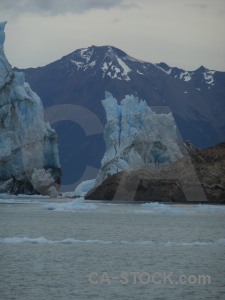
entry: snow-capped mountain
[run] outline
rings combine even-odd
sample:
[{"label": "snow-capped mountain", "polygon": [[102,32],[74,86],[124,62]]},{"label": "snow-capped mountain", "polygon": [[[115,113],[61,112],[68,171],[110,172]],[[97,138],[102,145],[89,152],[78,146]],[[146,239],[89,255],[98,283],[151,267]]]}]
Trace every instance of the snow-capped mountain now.
[{"label": "snow-capped mountain", "polygon": [[[124,60],[134,61],[134,59],[128,56],[122,51],[111,46],[101,47],[100,52],[97,46],[91,46],[93,47],[81,49],[64,58],[60,61],[61,65],[61,71],[66,67],[66,71],[71,75],[75,72],[81,72],[79,73],[91,71],[95,69],[94,73],[101,72],[103,77],[108,76],[113,79],[122,80],[131,80],[128,74],[132,71],[127,65]],[[123,59],[119,58],[123,56]]]},{"label": "snow-capped mountain", "polygon": [[106,144],[106,151],[101,162],[101,168],[96,179],[96,185],[100,184],[108,177],[121,171],[132,171],[143,167],[160,168],[166,164],[171,163],[175,161],[183,156],[179,148],[177,141],[177,135],[175,121],[171,113],[167,114],[158,114],[152,111],[145,101],[139,101],[137,97],[127,95],[118,106],[117,100],[110,93],[106,92],[106,99],[101,101],[106,111],[107,123],[104,132],[104,137]]},{"label": "snow-capped mountain", "polygon": [[44,122],[43,117],[43,107],[40,98],[31,89],[28,83],[25,82],[23,73],[13,71],[5,56],[3,46],[5,38],[4,29],[6,23],[0,23],[0,193],[35,193],[37,192],[41,193],[56,194],[61,174],[58,153],[57,137],[55,131],[51,128],[49,124]]},{"label": "snow-capped mountain", "polygon": [[[188,71],[169,66],[164,63],[154,64],[133,58],[124,52],[112,46],[91,47],[77,50],[46,66],[37,68],[31,68],[23,70],[26,75],[26,79],[41,97],[45,108],[61,104],[73,104],[82,106],[96,115],[104,126],[106,122],[105,114],[101,101],[104,97],[105,91],[109,91],[117,99],[122,99],[127,95],[133,95],[146,101],[148,105],[158,112],[172,112],[182,140],[188,140],[197,146],[203,148],[214,145],[225,139],[225,72],[220,72],[201,67],[194,71]],[[68,184],[80,179],[87,165],[95,168],[99,168],[101,159],[105,151],[105,146],[102,134],[86,135],[80,125],[69,121],[65,114],[65,121],[59,122],[54,125],[59,137],[59,145],[60,159],[63,171],[68,176],[63,179]]]},{"label": "snow-capped mountain", "polygon": [[65,73],[67,77],[79,74],[99,75],[103,78],[108,77],[112,79],[129,81],[133,79],[136,74],[143,75],[149,75],[157,72],[156,68],[162,71],[171,77],[187,82],[191,80],[196,81],[196,79],[200,80],[203,83],[210,89],[214,84],[214,78],[215,70],[208,70],[202,66],[195,71],[187,71],[177,68],[173,68],[164,63],[153,64],[136,59],[128,55],[124,52],[112,46],[104,46],[100,47],[94,46],[90,46],[92,47],[80,49],[62,58],[52,65],[56,71],[60,71]]},{"label": "snow-capped mountain", "polygon": [[[214,75],[216,71],[214,70],[209,70],[205,68],[202,66],[198,69],[195,71],[185,71],[181,69],[177,68],[171,68],[167,65],[164,63],[160,63],[155,65],[163,71],[168,75],[173,78],[176,78],[187,82],[191,80],[196,81],[198,80],[200,84],[202,83],[206,85],[209,89],[213,86],[215,85],[213,75]],[[199,88],[195,88],[200,91],[201,89]]]}]

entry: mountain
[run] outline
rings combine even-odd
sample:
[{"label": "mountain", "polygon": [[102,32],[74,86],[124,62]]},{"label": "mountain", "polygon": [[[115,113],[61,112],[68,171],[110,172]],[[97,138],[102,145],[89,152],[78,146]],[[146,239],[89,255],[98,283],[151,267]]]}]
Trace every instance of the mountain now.
[{"label": "mountain", "polygon": [[[87,109],[91,116],[94,114],[104,127],[106,120],[105,114],[101,101],[104,97],[105,91],[109,91],[117,99],[122,100],[126,94],[133,95],[146,101],[149,106],[156,112],[172,112],[180,134],[180,139],[187,140],[201,148],[212,146],[225,139],[225,72],[210,70],[202,66],[194,71],[187,71],[177,68],[170,67],[164,63],[154,64],[136,59],[131,57],[124,52],[112,46],[91,47],[77,50],[46,66],[37,68],[32,68],[21,70],[26,74],[26,79],[42,98],[45,109],[54,106],[61,114],[54,124],[50,122],[55,129],[59,137],[59,151],[63,174],[63,182],[65,187],[70,184],[70,189],[77,180],[93,179],[97,174],[101,159],[105,151],[105,146],[101,130],[97,130],[95,121],[90,122],[86,113]],[[91,134],[87,134],[82,124],[91,122],[92,130]],[[76,109],[73,117],[70,116],[71,112],[69,108],[65,110],[64,104],[72,104]]]},{"label": "mountain", "polygon": [[31,89],[28,83],[25,82],[23,73],[13,71],[5,56],[3,47],[5,38],[4,28],[6,23],[0,23],[0,193],[27,194],[38,193],[56,195],[60,180],[61,173],[58,154],[57,136],[55,132],[48,123],[45,123],[43,117],[43,107],[40,98]]}]

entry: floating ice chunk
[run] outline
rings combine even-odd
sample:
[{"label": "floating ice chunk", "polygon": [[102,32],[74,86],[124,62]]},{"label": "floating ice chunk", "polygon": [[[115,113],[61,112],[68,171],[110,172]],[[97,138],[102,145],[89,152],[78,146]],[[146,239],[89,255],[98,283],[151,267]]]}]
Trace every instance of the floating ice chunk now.
[{"label": "floating ice chunk", "polygon": [[188,214],[188,212],[187,208],[178,208],[172,205],[159,203],[157,202],[153,202],[155,203],[148,203],[140,205],[145,209],[137,210],[132,211],[135,213],[142,214],[150,213],[148,214],[157,214],[162,215],[166,214],[171,215],[184,215]]},{"label": "floating ice chunk", "polygon": [[133,211],[133,213],[141,213],[146,214],[144,213],[155,214],[162,214],[181,215],[187,215],[204,214],[209,213],[207,214],[218,213],[224,213],[225,211],[225,206],[219,205],[200,205],[202,204],[196,205],[182,205],[166,204],[155,202],[151,203],[141,204],[141,207],[145,209],[137,210]]},{"label": "floating ice chunk", "polygon": [[38,169],[34,168],[34,169],[31,176],[31,182],[34,188],[39,191],[45,194],[51,195],[51,197],[57,197],[59,193],[58,192],[54,186],[55,181],[50,172],[50,171],[43,169]]},{"label": "floating ice chunk", "polygon": [[162,203],[156,202],[153,202],[149,203],[141,204],[142,207],[147,208],[151,208],[154,207],[152,208],[156,207],[158,208],[159,207],[165,207],[166,205]]},{"label": "floating ice chunk", "polygon": [[223,205],[214,205],[202,204],[198,204],[200,205],[195,205],[194,208],[197,212],[212,213],[220,213],[220,212],[224,213],[225,211],[225,206]]},{"label": "floating ice chunk", "polygon": [[48,210],[52,210],[60,212],[61,211],[81,211],[83,210],[88,211],[93,210],[97,208],[97,206],[96,204],[88,203],[85,201],[83,197],[81,197],[71,202],[63,203],[54,203],[56,202],[49,203],[43,206],[43,209]]},{"label": "floating ice chunk", "polygon": [[84,196],[85,196],[86,193],[94,187],[95,183],[96,180],[94,179],[90,180],[87,180],[80,183],[76,188],[74,192],[75,195]]}]

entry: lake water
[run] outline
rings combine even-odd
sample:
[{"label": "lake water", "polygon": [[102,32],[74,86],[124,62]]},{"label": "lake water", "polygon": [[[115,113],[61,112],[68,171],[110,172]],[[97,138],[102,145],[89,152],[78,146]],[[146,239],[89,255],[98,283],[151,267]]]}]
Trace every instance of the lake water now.
[{"label": "lake water", "polygon": [[10,299],[21,300],[94,299],[98,300],[111,299],[137,300],[148,299],[160,300],[165,299],[188,299],[205,300],[224,299],[225,291],[225,206],[193,205],[136,204],[127,203],[123,204],[87,201],[80,199],[67,203],[52,202],[47,199],[21,199],[1,199],[0,207],[0,300],[6,300]]}]

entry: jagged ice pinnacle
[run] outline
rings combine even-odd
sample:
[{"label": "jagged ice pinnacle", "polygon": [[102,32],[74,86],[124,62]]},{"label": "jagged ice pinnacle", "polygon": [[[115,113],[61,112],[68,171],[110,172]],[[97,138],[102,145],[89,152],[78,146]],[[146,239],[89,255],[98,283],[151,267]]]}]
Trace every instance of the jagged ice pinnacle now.
[{"label": "jagged ice pinnacle", "polygon": [[140,100],[136,97],[128,95],[122,100],[120,106],[110,93],[106,92],[105,99],[102,103],[106,112],[107,122],[104,133],[104,137],[106,144],[106,151],[101,163],[101,167],[96,180],[96,185],[98,185],[106,178],[116,173],[124,170],[129,171],[144,167],[156,167],[162,164],[167,164],[183,157],[177,143],[177,137],[175,121],[171,113],[167,114],[157,114],[149,107],[145,101]]}]

